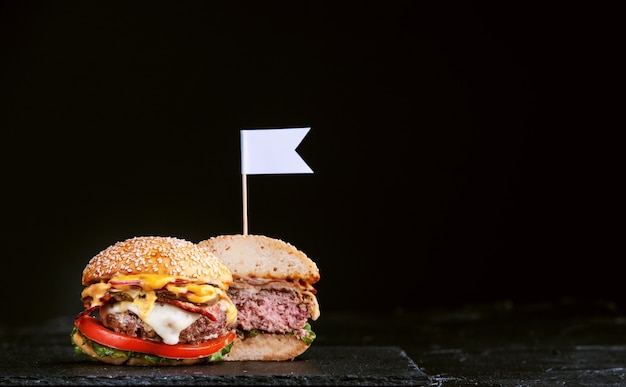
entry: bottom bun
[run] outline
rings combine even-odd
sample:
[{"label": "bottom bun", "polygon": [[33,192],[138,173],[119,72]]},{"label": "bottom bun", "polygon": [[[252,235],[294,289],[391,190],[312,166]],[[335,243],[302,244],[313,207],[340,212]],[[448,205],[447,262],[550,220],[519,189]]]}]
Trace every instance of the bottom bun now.
[{"label": "bottom bun", "polygon": [[148,366],[164,366],[193,365],[205,361],[205,358],[185,359],[170,359],[160,358],[164,361],[156,362],[152,362],[144,358],[136,357],[122,357],[102,356],[98,356],[92,347],[91,342],[83,338],[77,330],[72,336],[73,342],[84,354],[94,359],[105,363],[117,365]]},{"label": "bottom bun", "polygon": [[309,348],[308,344],[292,335],[278,334],[267,334],[262,333],[249,337],[239,337],[235,338],[234,343],[229,353],[223,357],[225,361],[278,361],[291,360],[303,353]]}]

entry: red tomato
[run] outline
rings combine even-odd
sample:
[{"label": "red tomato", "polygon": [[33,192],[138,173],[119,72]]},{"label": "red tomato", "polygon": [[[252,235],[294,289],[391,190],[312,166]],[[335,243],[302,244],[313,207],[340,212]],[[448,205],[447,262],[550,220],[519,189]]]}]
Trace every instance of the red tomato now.
[{"label": "red tomato", "polygon": [[190,359],[206,357],[217,352],[233,341],[235,337],[235,333],[231,333],[196,345],[188,344],[181,344],[171,345],[119,334],[104,327],[100,321],[94,317],[87,315],[82,315],[75,320],[75,324],[79,331],[83,333],[86,337],[100,344],[116,349],[156,355],[164,358],[181,359]]}]

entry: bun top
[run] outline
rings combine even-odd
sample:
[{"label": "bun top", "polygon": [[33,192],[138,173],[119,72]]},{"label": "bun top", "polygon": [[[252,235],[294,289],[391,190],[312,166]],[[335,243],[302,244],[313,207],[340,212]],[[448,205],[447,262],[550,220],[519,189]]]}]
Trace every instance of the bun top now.
[{"label": "bun top", "polygon": [[97,282],[110,280],[112,276],[118,273],[126,275],[146,274],[167,275],[196,280],[203,283],[210,283],[220,285],[226,288],[232,283],[233,278],[225,264],[207,250],[189,241],[172,237],[143,236],[129,239],[115,243],[99,253],[91,259],[83,271],[82,284],[86,286]]},{"label": "bun top", "polygon": [[303,281],[309,284],[313,284],[320,280],[319,270],[316,265],[306,254],[287,242],[261,235],[237,235],[223,235],[212,237],[197,244],[200,246],[206,248],[224,262],[235,278],[261,278]]}]

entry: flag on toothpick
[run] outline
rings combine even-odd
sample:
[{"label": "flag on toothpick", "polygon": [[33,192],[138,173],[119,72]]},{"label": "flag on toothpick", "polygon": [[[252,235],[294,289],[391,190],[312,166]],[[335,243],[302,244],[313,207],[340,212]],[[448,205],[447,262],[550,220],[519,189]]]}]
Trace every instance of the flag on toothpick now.
[{"label": "flag on toothpick", "polygon": [[272,174],[303,174],[314,173],[311,169],[295,150],[311,128],[309,126],[304,128],[270,129],[240,130],[241,144],[241,161],[243,213],[243,234],[247,235],[248,231],[247,208],[247,175]]},{"label": "flag on toothpick", "polygon": [[298,146],[311,128],[271,129],[241,130],[241,173],[249,175],[264,174],[287,174],[314,173],[311,169],[304,161],[296,151],[297,146]]}]

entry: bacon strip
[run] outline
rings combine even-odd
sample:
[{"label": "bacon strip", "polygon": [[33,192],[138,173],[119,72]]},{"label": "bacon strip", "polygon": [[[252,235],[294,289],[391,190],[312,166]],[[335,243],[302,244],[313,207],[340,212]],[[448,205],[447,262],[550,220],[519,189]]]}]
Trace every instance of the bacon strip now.
[{"label": "bacon strip", "polygon": [[207,317],[212,321],[217,321],[217,317],[210,309],[216,306],[219,308],[219,304],[215,304],[211,306],[207,306],[203,307],[196,305],[192,303],[170,298],[164,297],[158,297],[156,302],[167,303],[177,307],[181,309],[189,311],[189,312],[201,314]]},{"label": "bacon strip", "polygon": [[85,309],[77,314],[74,320],[76,321],[77,320],[82,317],[86,315],[90,315],[93,312],[100,309],[100,306],[98,305],[96,306],[90,307]]}]

